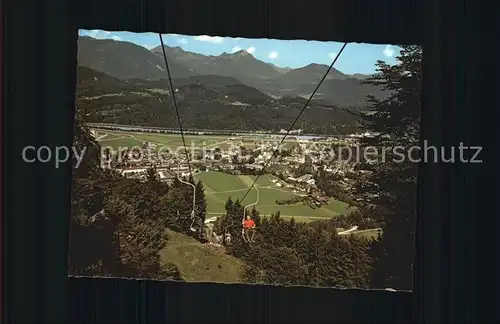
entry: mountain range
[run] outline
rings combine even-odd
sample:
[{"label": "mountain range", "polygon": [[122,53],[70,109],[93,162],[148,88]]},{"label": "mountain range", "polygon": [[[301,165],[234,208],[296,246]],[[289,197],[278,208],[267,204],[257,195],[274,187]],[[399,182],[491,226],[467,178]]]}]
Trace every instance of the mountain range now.
[{"label": "mountain range", "polygon": [[[298,97],[307,98],[313,91],[329,66],[318,64],[311,64],[297,69],[281,68],[259,60],[244,50],[233,53],[226,53],[216,56],[209,56],[185,51],[179,47],[164,47],[167,58],[174,86],[186,85],[186,82],[196,82],[204,85],[208,88],[240,84],[257,89],[259,94],[266,95],[276,99],[286,97]],[[157,47],[149,50],[141,46],[128,42],[105,39],[101,40],[83,36],[78,39],[78,65],[106,74],[119,80],[147,80],[149,82],[168,78],[162,47]],[[313,99],[324,104],[358,111],[363,109],[366,105],[366,97],[369,93],[377,98],[384,98],[388,94],[381,89],[362,82],[369,76],[360,74],[348,75],[332,68]],[[249,93],[247,88],[245,94]]]}]

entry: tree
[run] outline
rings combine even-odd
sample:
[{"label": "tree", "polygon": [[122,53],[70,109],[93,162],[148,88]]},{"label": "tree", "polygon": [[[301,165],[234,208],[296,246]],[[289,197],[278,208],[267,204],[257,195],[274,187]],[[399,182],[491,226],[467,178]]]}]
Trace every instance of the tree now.
[{"label": "tree", "polygon": [[168,280],[184,281],[183,277],[179,269],[175,264],[171,263],[166,263],[159,272],[155,279]]},{"label": "tree", "polygon": [[310,174],[313,173],[313,166],[312,159],[309,155],[305,155],[305,160],[295,171],[295,176],[298,177],[302,176],[306,174]]},{"label": "tree", "polygon": [[151,167],[146,170],[145,180],[148,182],[155,183],[156,183],[160,181],[160,178],[156,169],[157,168]]},{"label": "tree", "polygon": [[308,269],[303,260],[294,249],[286,247],[258,247],[250,252],[249,258],[253,261],[245,266],[242,274],[243,280],[254,283],[271,284],[294,285],[306,285],[308,278]]},{"label": "tree", "polygon": [[74,146],[80,149],[86,148],[85,154],[79,166],[73,165],[73,179],[71,197],[69,272],[76,275],[98,276],[139,277],[182,280],[182,276],[177,268],[170,264],[162,265],[158,253],[164,246],[167,240],[165,233],[166,218],[171,212],[166,201],[168,186],[160,181],[154,168],[148,170],[145,182],[125,178],[110,170],[100,169],[100,147],[91,135],[89,130],[83,121],[79,110],[77,109],[75,125]]},{"label": "tree", "polygon": [[253,219],[255,223],[257,228],[260,226],[261,222],[260,212],[257,210],[255,206],[253,206],[253,207],[250,214],[251,215],[251,219]]},{"label": "tree", "polygon": [[231,157],[232,164],[235,165],[239,164],[239,155],[237,154],[233,155]]},{"label": "tree", "polygon": [[116,234],[119,242],[121,262],[129,267],[129,272],[124,275],[128,277],[157,278],[161,271],[160,257],[158,252],[165,246],[167,239],[163,226],[159,226],[159,221],[152,218],[146,217],[137,213],[137,209],[126,201],[117,197],[111,197],[106,206],[106,214],[113,215],[112,217],[120,220]]},{"label": "tree", "polygon": [[169,192],[163,204],[168,218],[167,226],[175,231],[187,234],[191,234],[190,230],[192,206],[193,194],[193,187],[181,182],[176,178],[171,185]]},{"label": "tree", "polygon": [[78,169],[73,163],[72,176],[70,230],[69,255],[69,273],[76,275],[97,275],[106,276],[120,272],[124,270],[120,262],[120,250],[115,238],[118,220],[108,216],[103,212],[105,198],[109,190],[105,181],[113,181],[114,173],[100,170],[100,147],[91,135],[89,130],[82,120],[81,112],[77,106],[75,120],[73,145],[80,150],[87,148]]},{"label": "tree", "polygon": [[258,230],[259,235],[254,243],[245,245],[246,249],[240,256],[246,262],[241,276],[246,281],[273,284],[351,287],[366,288],[371,261],[368,255],[367,242],[358,239],[338,236],[334,228],[328,227],[326,223],[318,223],[316,227],[309,224],[297,223],[293,220],[288,221],[281,218],[278,213],[261,220]]},{"label": "tree", "polygon": [[205,196],[203,183],[199,180],[196,184],[196,190],[195,188],[196,196],[196,218],[195,223],[199,225],[199,230],[198,234],[200,239],[203,238],[204,230],[204,223],[206,218],[207,204],[206,198]]},{"label": "tree", "polygon": [[220,219],[217,225],[217,229],[219,230],[221,234],[226,233],[230,234],[231,239],[229,244],[224,236],[224,243],[227,246],[229,253],[233,254],[234,256],[243,258],[247,254],[248,250],[248,245],[243,239],[241,232],[242,226],[243,212],[243,208],[238,198],[234,203],[230,197],[229,197],[225,205],[226,209],[226,213]]},{"label": "tree", "polygon": [[[375,264],[371,284],[373,288],[413,289],[413,270],[415,223],[417,164],[411,162],[407,159],[399,162],[393,152],[387,150],[385,160],[372,163],[365,163],[362,167],[373,172],[360,179],[355,192],[365,198],[366,203],[376,205],[383,215],[384,225],[381,239],[374,251]],[[384,100],[378,100],[373,97],[369,98],[369,113],[364,115],[365,125],[371,130],[379,134],[373,138],[364,139],[362,146],[373,146],[379,148],[400,146],[405,148],[405,154],[411,146],[419,145],[421,81],[421,69],[422,49],[418,46],[402,46],[401,53],[395,65],[389,65],[381,61],[377,61],[378,74],[366,81],[369,84],[381,86],[392,94]]]},{"label": "tree", "polygon": [[77,104],[76,110],[74,128],[73,145],[78,151],[85,152],[82,162],[81,162],[76,169],[76,160],[73,160],[73,178],[85,178],[89,173],[98,171],[100,166],[101,159],[100,146],[91,134],[89,129],[84,123],[82,115],[82,110]]}]

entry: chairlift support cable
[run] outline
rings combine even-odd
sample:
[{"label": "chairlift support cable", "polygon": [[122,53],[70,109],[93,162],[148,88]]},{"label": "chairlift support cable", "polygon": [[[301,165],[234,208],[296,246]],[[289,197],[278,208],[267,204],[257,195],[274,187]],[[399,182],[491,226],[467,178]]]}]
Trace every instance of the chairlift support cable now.
[{"label": "chairlift support cable", "polygon": [[[192,171],[191,166],[189,160],[189,156],[184,135],[184,133],[176,99],[175,94],[175,90],[173,86],[170,70],[163,40],[161,32],[159,35],[160,41],[165,64],[167,73],[170,87],[176,115],[183,144],[186,158],[186,162],[188,166],[190,177],[194,180]],[[180,182],[188,185],[193,188],[193,198],[192,205],[190,230],[194,232],[197,230],[192,227],[196,218],[195,212],[196,208],[196,186],[189,182],[182,180],[177,173],[177,178]],[[200,234],[202,229],[200,228]]]},{"label": "chairlift support cable", "polygon": [[163,40],[161,33],[159,33],[160,43],[161,43],[162,51],[167,72],[170,87],[173,101],[177,119],[182,140],[186,157],[186,161],[188,165],[190,175],[192,176],[192,171],[191,166],[189,160],[189,156],[184,135],[184,133],[181,121],[175,94],[175,90],[173,86],[172,79],[169,66],[168,61],[165,50],[165,48]]},{"label": "chairlift support cable", "polygon": [[273,153],[264,166],[260,171],[256,178],[243,197],[240,202],[244,202],[243,201],[254,186],[269,164],[293,128],[298,120],[301,116],[311,101],[321,85],[326,78],[328,74],[331,70],[348,43],[345,42],[337,54],[332,62],[312,93],[311,94],[301,110],[296,118],[293,122],[288,130],[279,143],[277,148],[273,152]]}]

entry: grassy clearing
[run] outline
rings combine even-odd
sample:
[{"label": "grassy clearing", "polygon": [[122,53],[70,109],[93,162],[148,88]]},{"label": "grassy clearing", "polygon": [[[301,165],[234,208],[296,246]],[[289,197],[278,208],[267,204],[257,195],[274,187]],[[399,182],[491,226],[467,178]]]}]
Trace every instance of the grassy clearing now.
[{"label": "grassy clearing", "polygon": [[[98,135],[109,134],[100,141],[101,145],[115,148],[128,146],[126,147],[140,146],[145,142],[149,142],[158,146],[166,146],[175,149],[179,147],[183,147],[183,142],[181,136],[170,134],[159,134],[137,133],[139,134],[128,132],[105,132],[101,131]],[[194,136],[185,136],[186,144],[187,147],[209,148],[217,146],[217,144],[225,142],[228,139],[222,136],[218,137]]]},{"label": "grassy clearing", "polygon": [[221,192],[240,189],[244,189],[248,188],[241,179],[237,176],[227,174],[219,172],[202,172],[196,175],[197,180],[202,181],[206,188],[211,190],[213,192]]},{"label": "grassy clearing", "polygon": [[[307,222],[323,218],[331,218],[348,212],[348,204],[333,199],[326,205],[319,208],[313,209],[300,203],[291,205],[276,205],[276,200],[285,200],[292,199],[297,194],[285,188],[276,187],[271,180],[277,178],[271,175],[263,175],[258,181],[255,187],[259,190],[259,202],[256,206],[263,216],[280,211],[281,215],[288,218],[293,217],[298,221]],[[255,179],[255,176],[236,176],[212,171],[210,172],[203,172],[196,175],[197,180],[201,180],[204,184],[207,201],[207,211],[209,215],[219,215],[225,212],[225,203],[229,197],[234,200],[239,199],[241,200]],[[244,201],[245,205],[255,202],[257,198],[257,191],[253,189],[248,194]]]},{"label": "grassy clearing", "polygon": [[119,149],[120,148],[129,148],[140,147],[143,143],[142,141],[127,137],[123,137],[123,138],[108,140],[110,141],[99,141],[101,148],[104,148],[109,147],[115,150]]},{"label": "grassy clearing", "polygon": [[[174,147],[183,147],[183,143],[181,135],[173,135],[161,134],[163,135],[142,133],[138,135],[134,135],[134,137],[144,142],[148,142],[153,143],[159,145],[164,145]],[[207,147],[218,143],[227,140],[223,137],[215,138],[211,137],[199,136],[184,136],[186,142],[186,146],[189,147],[193,146],[198,147]]]},{"label": "grassy clearing", "polygon": [[190,237],[167,229],[168,234],[170,238],[166,246],[160,253],[163,264],[170,262],[175,264],[179,269],[185,281],[211,282],[220,282],[229,283],[240,282],[240,274],[243,263],[238,258],[225,254],[224,249],[202,244]]}]

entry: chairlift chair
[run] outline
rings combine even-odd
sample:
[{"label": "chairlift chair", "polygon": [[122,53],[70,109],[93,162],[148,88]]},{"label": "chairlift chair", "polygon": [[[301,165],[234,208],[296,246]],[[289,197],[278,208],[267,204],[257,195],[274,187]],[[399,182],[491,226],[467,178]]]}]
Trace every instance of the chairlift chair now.
[{"label": "chairlift chair", "polygon": [[223,241],[227,244],[231,243],[229,241],[228,243],[228,238],[230,238],[230,234],[229,229],[230,228],[233,226],[233,221],[231,218],[231,221],[229,225],[224,228],[223,239]]},{"label": "chairlift chair", "polygon": [[[259,201],[260,192],[257,188],[253,188],[257,191],[257,198],[255,202],[244,207],[243,211],[242,226],[243,226],[242,231],[242,236],[245,242],[247,243],[254,242],[254,238],[256,231],[255,224],[254,227],[248,229],[244,227],[244,223],[246,219],[246,209],[250,207],[255,206]],[[248,237],[248,231],[252,229],[252,233],[251,237]]]},{"label": "chairlift chair", "polygon": [[[254,188],[257,192],[257,198],[255,202],[244,207],[243,210],[242,227],[244,223],[244,222],[246,218],[246,209],[255,205],[259,203],[259,197],[260,193],[258,189],[254,187]],[[254,226],[252,233],[252,235],[249,239],[244,227],[242,229],[242,234],[243,240],[247,243],[253,242],[253,240],[256,231]],[[234,223],[232,219],[231,218],[231,223],[227,226],[226,226],[224,231],[224,235],[225,239],[229,234],[230,236],[229,229],[229,228],[233,227]]]},{"label": "chairlift chair", "polygon": [[192,205],[191,218],[192,220],[190,225],[190,229],[192,232],[196,232],[197,231],[196,228],[193,227],[196,217],[195,218],[196,199],[196,186],[193,184],[189,182],[185,181],[180,178],[178,174],[177,173],[177,178],[180,182],[188,185],[192,187],[193,189],[193,198]]}]

